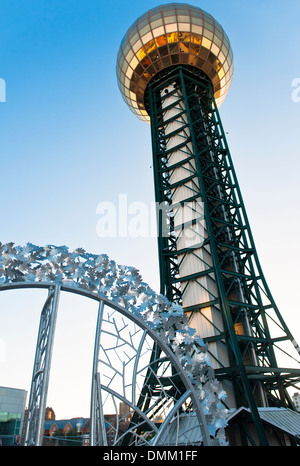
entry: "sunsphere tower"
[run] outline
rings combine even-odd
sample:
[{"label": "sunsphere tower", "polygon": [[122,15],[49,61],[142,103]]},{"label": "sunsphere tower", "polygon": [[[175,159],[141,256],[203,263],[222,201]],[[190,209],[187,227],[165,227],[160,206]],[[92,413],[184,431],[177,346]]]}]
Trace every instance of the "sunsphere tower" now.
[{"label": "sunsphere tower", "polygon": [[216,375],[227,392],[227,406],[231,408],[248,407],[261,444],[267,444],[266,435],[257,408],[270,406],[294,408],[287,389],[300,381],[300,370],[279,367],[276,350],[280,344],[292,344],[299,354],[299,349],[277,308],[262,272],[218,110],[230,87],[233,71],[233,57],[229,40],[220,24],[210,15],[199,8],[184,4],[171,3],[154,8],[137,19],[127,32],[121,43],[117,63],[118,83],[123,97],[130,108],[139,118],[151,124],[155,192],[156,202],[168,209],[158,209],[158,244],[161,290],[171,301],[180,303],[188,316],[190,324],[207,344]]}]

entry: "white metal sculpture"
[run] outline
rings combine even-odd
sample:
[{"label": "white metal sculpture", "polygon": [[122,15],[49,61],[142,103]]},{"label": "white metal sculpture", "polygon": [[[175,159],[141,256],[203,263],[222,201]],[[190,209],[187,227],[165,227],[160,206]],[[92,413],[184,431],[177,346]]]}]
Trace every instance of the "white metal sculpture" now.
[{"label": "white metal sculpture", "polygon": [[[43,425],[59,296],[61,291],[75,292],[100,302],[96,329],[91,390],[91,416],[90,445],[107,445],[109,435],[111,444],[118,445],[158,445],[195,444],[202,445],[226,444],[224,432],[226,412],[221,402],[225,395],[215,378],[205,346],[200,338],[196,338],[181,307],[170,302],[164,297],[155,293],[142,279],[136,268],[118,265],[105,255],[93,255],[80,248],[70,253],[66,246],[52,246],[40,247],[29,243],[25,247],[0,243],[0,290],[30,287],[48,287],[48,297],[42,311],[40,323],[28,410],[25,438],[26,445],[40,445],[42,441]],[[116,421],[108,426],[104,417],[106,404],[114,412]],[[121,402],[124,411],[118,411]]]}]

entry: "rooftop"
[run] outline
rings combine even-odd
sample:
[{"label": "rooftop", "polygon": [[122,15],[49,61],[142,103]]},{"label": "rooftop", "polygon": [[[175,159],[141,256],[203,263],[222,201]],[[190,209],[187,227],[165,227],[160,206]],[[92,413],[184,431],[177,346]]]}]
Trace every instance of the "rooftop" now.
[{"label": "rooftop", "polygon": [[[258,408],[258,412],[261,419],[265,422],[292,436],[300,436],[300,413],[299,413],[287,408],[278,408],[270,407],[268,408]],[[244,407],[242,407],[236,410],[231,410],[227,419],[228,422],[237,416],[243,411],[250,412],[250,410]]]}]

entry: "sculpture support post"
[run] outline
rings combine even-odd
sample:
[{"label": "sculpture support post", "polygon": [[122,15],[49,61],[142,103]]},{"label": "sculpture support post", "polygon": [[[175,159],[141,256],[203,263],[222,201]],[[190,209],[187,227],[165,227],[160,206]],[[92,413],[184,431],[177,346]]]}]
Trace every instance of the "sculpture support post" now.
[{"label": "sculpture support post", "polygon": [[42,311],[41,316],[37,342],[33,372],[28,409],[26,424],[24,444],[27,446],[35,445],[36,446],[41,446],[42,442],[45,414],[47,396],[51,363],[54,338],[60,291],[60,285],[56,285],[49,289],[48,296]]},{"label": "sculpture support post", "polygon": [[90,424],[90,446],[94,446],[98,445],[103,446],[107,445],[105,430],[105,423],[103,413],[101,396],[100,381],[100,375],[98,371],[99,348],[100,344],[101,327],[103,314],[104,302],[100,300],[98,311],[96,330],[94,350],[93,367],[92,379],[91,394]]}]

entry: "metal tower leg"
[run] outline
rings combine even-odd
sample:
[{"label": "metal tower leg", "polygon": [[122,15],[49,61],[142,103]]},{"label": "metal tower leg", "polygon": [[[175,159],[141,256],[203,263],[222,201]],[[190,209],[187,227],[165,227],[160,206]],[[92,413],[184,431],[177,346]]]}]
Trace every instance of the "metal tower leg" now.
[{"label": "metal tower leg", "polygon": [[41,315],[37,341],[36,351],[33,372],[26,423],[24,443],[27,446],[41,446],[43,434],[48,387],[53,346],[58,307],[60,291],[60,285],[49,288],[48,296],[43,308]]}]

